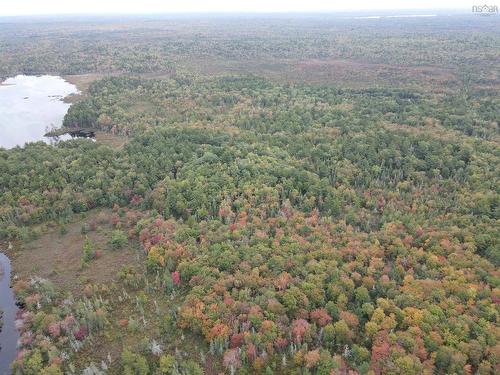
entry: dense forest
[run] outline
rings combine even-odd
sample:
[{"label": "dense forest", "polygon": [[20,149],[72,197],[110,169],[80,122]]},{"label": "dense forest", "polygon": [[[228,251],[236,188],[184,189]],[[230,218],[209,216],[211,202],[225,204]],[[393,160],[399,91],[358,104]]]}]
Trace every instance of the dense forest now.
[{"label": "dense forest", "polygon": [[[500,104],[500,30],[494,17],[438,17],[434,19],[355,20],[323,16],[284,18],[149,19],[0,22],[0,77],[21,73],[58,73],[71,79],[92,78],[66,114],[63,126],[92,128],[125,141],[122,147],[80,138],[51,145],[40,142],[0,151],[0,240],[13,244],[14,288],[20,307],[21,345],[13,368],[15,374],[185,374],[494,374],[500,372],[500,166],[499,130]],[[67,252],[77,244],[76,272],[63,281],[64,270],[57,264],[56,246]],[[42,276],[42,266],[22,269],[35,252],[54,262]]]}]

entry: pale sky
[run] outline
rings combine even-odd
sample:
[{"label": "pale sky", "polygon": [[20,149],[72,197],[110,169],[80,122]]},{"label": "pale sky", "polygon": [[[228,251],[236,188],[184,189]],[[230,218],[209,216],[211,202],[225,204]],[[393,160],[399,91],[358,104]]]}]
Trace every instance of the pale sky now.
[{"label": "pale sky", "polygon": [[[479,1],[455,0],[346,0],[341,1],[335,0],[173,0],[49,0],[0,0],[0,16],[19,15],[31,15],[95,13],[136,14],[157,13],[202,12],[307,12],[330,11],[363,10],[390,9],[394,10],[401,9],[446,9],[469,8]],[[479,3],[485,2],[480,0]]]}]

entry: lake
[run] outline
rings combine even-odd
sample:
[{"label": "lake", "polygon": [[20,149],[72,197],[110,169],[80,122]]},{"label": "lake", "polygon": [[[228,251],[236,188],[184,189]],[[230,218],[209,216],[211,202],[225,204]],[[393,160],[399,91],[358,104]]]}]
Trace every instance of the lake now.
[{"label": "lake", "polygon": [[11,374],[10,365],[14,360],[16,356],[17,344],[19,337],[19,333],[15,325],[17,309],[13,292],[10,287],[11,267],[9,258],[4,254],[0,252],[0,309],[3,313],[2,318],[1,317],[3,325],[0,331],[0,375],[6,375]]},{"label": "lake", "polygon": [[70,105],[62,100],[67,96],[78,92],[76,87],[60,77],[47,75],[37,76],[18,75],[7,79],[0,85],[0,147],[7,148],[22,146],[28,142],[43,141],[50,144],[50,139],[43,136],[49,128],[57,128],[61,126],[65,115]]}]

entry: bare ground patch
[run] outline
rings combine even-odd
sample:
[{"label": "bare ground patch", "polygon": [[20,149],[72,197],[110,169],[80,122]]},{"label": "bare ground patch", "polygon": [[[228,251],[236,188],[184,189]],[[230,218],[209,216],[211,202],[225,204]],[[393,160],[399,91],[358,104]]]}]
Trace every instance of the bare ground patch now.
[{"label": "bare ground patch", "polygon": [[452,70],[444,68],[432,66],[409,66],[384,64],[335,59],[308,59],[300,62],[293,67],[293,72],[296,76],[305,80],[309,78],[310,83],[340,83],[346,86],[363,86],[377,84],[388,84],[397,86],[410,85],[414,83],[423,84],[430,87],[449,87],[457,84],[456,76]]},{"label": "bare ground patch", "polygon": [[[115,280],[117,272],[125,265],[137,268],[143,267],[139,251],[131,244],[122,250],[111,250],[107,243],[113,228],[108,224],[102,224],[99,228],[84,235],[81,231],[82,225],[92,219],[99,212],[93,211],[84,218],[79,219],[67,225],[67,233],[61,235],[58,229],[51,229],[36,240],[23,244],[22,248],[12,254],[12,263],[15,276],[22,278],[29,278],[33,276],[39,276],[50,280],[58,287],[77,295],[81,294],[83,288],[88,282],[97,283],[108,283]],[[82,248],[87,235],[95,249],[100,251],[101,257],[91,260],[87,266],[82,267]],[[103,211],[106,216],[110,212]]]},{"label": "bare ground patch", "polygon": [[62,77],[70,83],[76,86],[79,92],[78,94],[74,94],[70,95],[64,99],[65,102],[72,103],[76,102],[86,95],[89,89],[90,84],[95,81],[99,79],[103,78],[107,75],[103,74],[91,73],[92,74],[72,75],[67,75]]},{"label": "bare ground patch", "polygon": [[332,85],[350,88],[362,88],[377,85],[400,87],[411,85],[422,86],[435,90],[441,90],[455,87],[459,82],[453,69],[435,66],[410,66],[385,64],[335,58],[315,59],[301,59],[303,60],[284,59],[268,61],[263,60],[249,61],[220,61],[214,60],[194,61],[187,67],[202,74],[217,75],[230,73],[237,74],[251,74],[260,75],[274,80],[295,83],[301,83],[325,85]]},{"label": "bare ground patch", "polygon": [[97,142],[118,150],[122,148],[127,142],[129,138],[125,136],[113,134],[106,132],[102,131],[98,131],[96,132],[96,136],[95,138]]}]

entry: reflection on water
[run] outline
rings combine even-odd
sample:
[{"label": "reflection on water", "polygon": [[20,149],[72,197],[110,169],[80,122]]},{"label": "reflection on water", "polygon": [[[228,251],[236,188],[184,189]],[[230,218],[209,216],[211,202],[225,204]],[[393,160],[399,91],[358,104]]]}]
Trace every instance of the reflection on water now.
[{"label": "reflection on water", "polygon": [[0,147],[9,148],[23,145],[28,142],[40,141],[49,142],[44,136],[47,128],[60,127],[70,104],[61,101],[64,97],[77,92],[76,87],[57,76],[31,76],[19,75],[4,81],[0,86]]},{"label": "reflection on water", "polygon": [[10,262],[7,256],[0,252],[0,309],[3,313],[2,320],[3,325],[0,332],[0,375],[7,375],[11,373],[10,369],[10,365],[14,360],[16,356],[17,344],[19,338],[19,334],[15,324],[16,318],[16,314],[18,309],[15,303],[14,295],[12,290],[10,287],[10,270],[11,272]]}]

